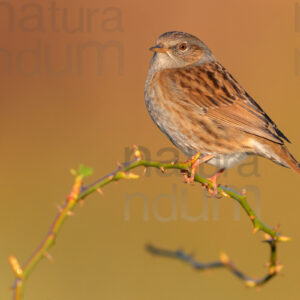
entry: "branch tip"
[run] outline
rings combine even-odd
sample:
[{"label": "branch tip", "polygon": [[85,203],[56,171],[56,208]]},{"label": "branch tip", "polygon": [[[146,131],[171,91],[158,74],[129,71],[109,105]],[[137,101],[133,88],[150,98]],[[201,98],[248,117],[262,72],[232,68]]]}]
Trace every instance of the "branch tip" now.
[{"label": "branch tip", "polygon": [[252,288],[258,285],[257,284],[254,280],[246,280],[245,283],[246,287],[251,287]]},{"label": "branch tip", "polygon": [[23,276],[23,270],[16,257],[12,255],[10,255],[8,259],[12,269],[16,276],[16,277],[21,279]]},{"label": "branch tip", "polygon": [[134,155],[138,162],[139,161],[143,158],[142,157],[141,152],[140,151],[136,145],[133,145]]},{"label": "branch tip", "polygon": [[283,242],[287,242],[291,240],[291,238],[286,236],[279,236],[278,239],[278,241]]},{"label": "branch tip", "polygon": [[228,256],[225,252],[221,252],[220,255],[220,261],[223,262],[221,263],[225,265],[229,264],[230,260]]}]

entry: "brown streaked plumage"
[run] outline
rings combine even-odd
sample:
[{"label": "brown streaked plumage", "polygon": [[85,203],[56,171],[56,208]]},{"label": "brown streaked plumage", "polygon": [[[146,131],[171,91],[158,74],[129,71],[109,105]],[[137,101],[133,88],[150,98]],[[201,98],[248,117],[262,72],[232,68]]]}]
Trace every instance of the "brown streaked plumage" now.
[{"label": "brown streaked plumage", "polygon": [[230,168],[250,155],[259,155],[267,158],[281,165],[291,168],[300,174],[300,168],[299,164],[284,145],[284,141],[289,141],[264,111],[232,76],[217,60],[205,44],[197,38],[189,34],[175,31],[165,33],[158,38],[157,45],[150,49],[154,52],[145,88],[145,99],[147,108],[153,120],[172,142],[188,156],[193,156],[200,151],[202,158],[207,157],[207,163],[224,168]]}]

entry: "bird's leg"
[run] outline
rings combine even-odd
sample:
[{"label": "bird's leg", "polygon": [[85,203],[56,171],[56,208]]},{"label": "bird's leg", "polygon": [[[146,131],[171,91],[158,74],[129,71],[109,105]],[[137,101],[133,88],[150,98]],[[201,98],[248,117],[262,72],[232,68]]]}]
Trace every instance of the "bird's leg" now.
[{"label": "bird's leg", "polygon": [[185,163],[189,163],[191,167],[190,176],[188,176],[185,172],[184,174],[184,178],[186,183],[193,183],[194,181],[194,177],[200,164],[205,162],[213,158],[213,155],[206,155],[200,158],[200,152],[198,152],[189,160]]},{"label": "bird's leg", "polygon": [[213,194],[211,195],[216,196],[218,193],[217,187],[218,188],[217,180],[222,173],[224,172],[225,168],[220,168],[222,169],[219,169],[216,173],[211,176],[207,178],[206,179],[212,182],[213,186],[213,191],[207,187],[210,194]]},{"label": "bird's leg", "polygon": [[190,175],[189,177],[186,172],[185,174],[184,172],[184,179],[186,183],[190,183],[189,184],[194,182],[194,177],[200,164],[199,159],[200,152],[199,154],[199,152],[191,158],[187,163],[190,163],[191,168]]}]

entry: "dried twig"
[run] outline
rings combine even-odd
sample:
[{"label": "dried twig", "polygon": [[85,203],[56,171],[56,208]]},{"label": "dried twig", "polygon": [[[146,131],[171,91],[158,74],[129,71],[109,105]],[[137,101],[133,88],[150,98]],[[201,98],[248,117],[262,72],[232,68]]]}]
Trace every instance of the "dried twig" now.
[{"label": "dried twig", "polygon": [[282,266],[277,263],[276,259],[277,251],[276,246],[277,248],[276,242],[273,238],[269,237],[265,242],[269,244],[271,253],[270,254],[270,260],[268,264],[268,270],[267,274],[257,279],[248,276],[235,266],[235,264],[229,258],[226,253],[222,252],[220,256],[219,260],[211,262],[205,263],[197,261],[193,256],[188,254],[181,250],[174,251],[158,248],[152,245],[147,245],[145,249],[152,254],[175,259],[179,260],[188,264],[197,270],[204,270],[220,268],[224,268],[228,269],[231,273],[244,282],[247,287],[255,287],[263,285],[276,275],[281,270]]}]

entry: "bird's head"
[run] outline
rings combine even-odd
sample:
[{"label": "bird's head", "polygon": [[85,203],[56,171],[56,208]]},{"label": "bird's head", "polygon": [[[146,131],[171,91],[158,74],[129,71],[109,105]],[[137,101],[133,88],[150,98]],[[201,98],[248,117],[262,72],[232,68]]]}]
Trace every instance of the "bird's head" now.
[{"label": "bird's head", "polygon": [[200,40],[196,37],[190,34],[182,32],[177,31],[167,32],[161,35],[157,40],[156,45],[149,49],[154,52],[152,63],[156,68],[161,69],[173,68],[182,67],[188,66],[197,63],[206,63],[214,60],[214,56],[207,46]]}]

